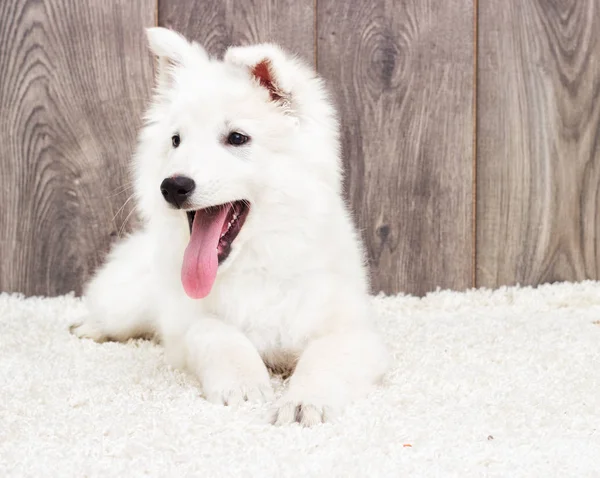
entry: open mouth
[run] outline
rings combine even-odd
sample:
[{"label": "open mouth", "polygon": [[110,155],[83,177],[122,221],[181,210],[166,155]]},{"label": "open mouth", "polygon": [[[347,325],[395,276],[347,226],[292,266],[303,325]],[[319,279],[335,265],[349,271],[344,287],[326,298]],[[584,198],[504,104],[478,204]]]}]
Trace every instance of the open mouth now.
[{"label": "open mouth", "polygon": [[185,252],[182,269],[182,282],[187,295],[193,298],[203,298],[209,293],[215,280],[218,266],[226,260],[231,251],[232,244],[240,232],[251,207],[247,201],[240,200],[230,203],[186,212],[190,228],[190,240]]}]

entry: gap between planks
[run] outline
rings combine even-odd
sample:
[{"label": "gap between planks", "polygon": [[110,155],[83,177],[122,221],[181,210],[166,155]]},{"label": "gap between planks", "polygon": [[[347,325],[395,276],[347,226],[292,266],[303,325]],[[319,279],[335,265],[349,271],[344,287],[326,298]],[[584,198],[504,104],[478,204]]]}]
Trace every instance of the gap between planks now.
[{"label": "gap between planks", "polygon": [[477,166],[478,156],[477,152],[478,116],[477,100],[478,84],[478,46],[479,0],[473,0],[473,87],[472,110],[473,133],[472,156],[472,287],[477,288]]}]

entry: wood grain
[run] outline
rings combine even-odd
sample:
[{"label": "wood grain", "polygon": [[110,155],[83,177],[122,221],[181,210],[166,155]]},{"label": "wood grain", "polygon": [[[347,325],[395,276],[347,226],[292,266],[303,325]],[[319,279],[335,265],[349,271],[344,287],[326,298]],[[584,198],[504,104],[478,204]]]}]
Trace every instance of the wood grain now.
[{"label": "wood grain", "polygon": [[105,253],[112,238],[117,235],[130,211],[130,204],[118,212],[128,195],[126,166],[132,152],[140,116],[152,83],[152,61],[146,50],[143,27],[154,25],[155,0],[111,0],[100,2],[92,0],[3,0],[0,4],[0,103],[2,107],[0,118],[0,199],[2,203],[0,211],[0,291],[20,291],[29,295],[55,295],[74,290],[79,293],[83,283]]},{"label": "wood grain", "polygon": [[535,284],[565,280],[598,279],[600,270],[598,240],[600,229],[599,191],[600,171],[600,4],[595,0],[560,1],[532,0],[525,2],[481,2],[480,7],[478,121],[477,284],[492,287],[506,284]]},{"label": "wood grain", "polygon": [[315,20],[314,0],[160,0],[158,6],[158,25],[175,29],[191,39],[198,41],[212,55],[221,56],[229,46],[251,44],[261,42],[274,42],[299,55],[309,62],[314,62],[314,24]]},{"label": "wood grain", "polygon": [[347,172],[347,191],[366,241],[375,291],[423,294],[437,287],[463,289],[472,285],[472,213],[473,126],[472,103],[473,75],[473,2],[461,0],[375,0],[367,2],[348,2],[341,0],[318,0],[318,67],[337,96],[343,127],[343,147]]}]

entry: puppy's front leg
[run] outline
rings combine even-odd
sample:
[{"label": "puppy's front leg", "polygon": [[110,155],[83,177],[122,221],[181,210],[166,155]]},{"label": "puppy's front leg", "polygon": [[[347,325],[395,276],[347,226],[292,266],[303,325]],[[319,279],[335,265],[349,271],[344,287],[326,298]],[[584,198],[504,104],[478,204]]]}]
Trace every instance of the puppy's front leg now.
[{"label": "puppy's front leg", "polygon": [[214,318],[203,318],[193,323],[185,335],[185,345],[187,353],[187,366],[192,372],[196,373],[201,382],[205,397],[212,402],[227,405],[237,405],[244,401],[255,401],[262,402],[271,399],[273,394],[268,371],[258,352],[249,339],[237,329]]},{"label": "puppy's front leg", "polygon": [[387,368],[388,360],[387,351],[376,334],[369,330],[356,330],[327,335],[313,340],[301,355],[290,381],[288,390],[280,400],[272,423],[278,425],[297,422],[305,426],[311,426],[331,418],[348,403],[366,394],[374,383],[381,378]]}]

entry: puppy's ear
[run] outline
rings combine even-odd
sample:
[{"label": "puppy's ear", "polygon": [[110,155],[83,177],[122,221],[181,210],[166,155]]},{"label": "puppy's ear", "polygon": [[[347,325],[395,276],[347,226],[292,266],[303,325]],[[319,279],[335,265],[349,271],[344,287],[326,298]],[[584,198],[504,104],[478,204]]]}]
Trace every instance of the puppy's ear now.
[{"label": "puppy's ear", "polygon": [[250,67],[252,76],[258,81],[261,86],[269,91],[271,99],[274,101],[280,101],[287,95],[281,88],[270,59],[264,58],[254,65]]},{"label": "puppy's ear", "polygon": [[169,29],[161,27],[146,28],[146,32],[150,49],[154,55],[167,61],[178,62],[182,62],[190,46],[189,42],[181,35]]},{"label": "puppy's ear", "polygon": [[254,46],[240,47],[232,47],[228,49],[223,61],[247,68],[251,75],[257,82],[261,86],[266,89],[269,93],[271,100],[286,106],[290,105],[292,92],[292,88],[289,69],[293,68],[283,51],[275,45],[271,44],[263,44]]},{"label": "puppy's ear", "polygon": [[192,44],[180,34],[166,28],[158,27],[146,28],[146,31],[149,45],[151,52],[158,58],[157,81],[159,87],[165,87],[171,85],[173,73],[175,68],[186,64],[194,51],[199,52],[206,57],[206,53],[198,46]]}]

